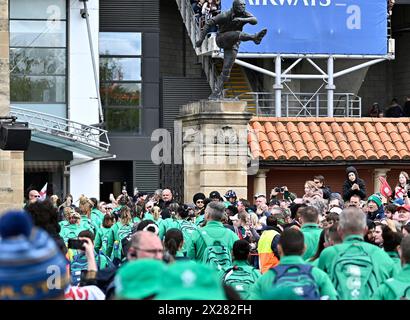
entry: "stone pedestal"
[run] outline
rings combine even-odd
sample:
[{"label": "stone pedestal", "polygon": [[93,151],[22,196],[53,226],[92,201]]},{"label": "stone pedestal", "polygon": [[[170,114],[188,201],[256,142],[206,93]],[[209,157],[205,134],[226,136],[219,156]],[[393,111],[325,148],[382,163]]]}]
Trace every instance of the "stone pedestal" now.
[{"label": "stone pedestal", "polygon": [[[0,214],[8,209],[15,208],[22,208],[23,204],[24,166],[24,159],[23,152],[13,152],[0,150]],[[0,0],[0,116],[6,116],[9,114],[10,104],[9,64],[9,39],[8,0]]]},{"label": "stone pedestal", "polygon": [[202,191],[207,197],[211,191],[219,191],[222,197],[229,188],[236,191],[238,198],[247,198],[248,153],[247,140],[247,126],[253,114],[246,111],[246,102],[238,101],[210,101],[205,100],[182,106],[179,119],[182,123],[184,176],[184,202],[191,202],[194,194]]}]

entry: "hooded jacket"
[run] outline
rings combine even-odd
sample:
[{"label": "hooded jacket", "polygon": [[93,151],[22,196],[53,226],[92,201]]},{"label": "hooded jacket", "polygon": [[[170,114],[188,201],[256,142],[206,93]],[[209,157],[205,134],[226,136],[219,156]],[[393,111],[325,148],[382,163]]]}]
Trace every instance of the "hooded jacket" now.
[{"label": "hooded jacket", "polygon": [[[343,185],[343,200],[345,201],[349,201],[351,196],[356,194],[359,195],[362,200],[367,197],[366,196],[366,189],[364,181],[358,177],[357,169],[352,166],[351,166],[346,169],[346,174],[347,178]],[[353,182],[349,180],[348,175],[352,172],[356,175],[356,180]],[[359,190],[353,190],[351,189],[354,183],[357,183],[359,186]]]}]

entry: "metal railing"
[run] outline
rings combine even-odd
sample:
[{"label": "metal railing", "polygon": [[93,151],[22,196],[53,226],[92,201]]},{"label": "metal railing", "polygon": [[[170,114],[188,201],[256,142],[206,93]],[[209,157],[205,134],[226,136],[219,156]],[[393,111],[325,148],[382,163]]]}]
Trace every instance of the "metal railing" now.
[{"label": "metal railing", "polygon": [[9,115],[18,117],[18,121],[24,122],[28,122],[29,126],[35,133],[36,131],[69,140],[78,144],[94,148],[97,150],[106,152],[109,150],[110,144],[106,130],[96,127],[84,124],[49,114],[24,109],[11,106]]},{"label": "metal railing", "polygon": [[187,30],[188,36],[190,37],[194,50],[196,50],[197,55],[212,55],[212,53],[219,52],[220,48],[216,45],[215,34],[212,34],[208,37],[205,40],[200,48],[196,48],[195,45],[196,41],[200,38],[200,34],[201,30],[200,26],[201,22],[196,15],[189,0],[176,0],[176,2]]},{"label": "metal railing", "polygon": [[[315,95],[314,93],[282,93],[282,99],[281,103],[282,107],[281,111],[283,117],[327,117],[327,93],[319,93]],[[275,116],[275,93],[269,92],[248,92],[238,96],[239,99],[248,102],[248,111],[253,113],[257,116]],[[358,96],[352,93],[334,93],[334,117],[361,117],[361,97]]]}]

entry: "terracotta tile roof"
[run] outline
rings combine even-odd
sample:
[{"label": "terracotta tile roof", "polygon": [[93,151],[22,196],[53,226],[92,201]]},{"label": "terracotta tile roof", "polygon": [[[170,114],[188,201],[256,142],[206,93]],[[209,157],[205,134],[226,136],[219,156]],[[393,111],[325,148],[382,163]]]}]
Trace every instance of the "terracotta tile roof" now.
[{"label": "terracotta tile roof", "polygon": [[300,118],[296,117],[288,118],[277,118],[255,117],[250,121],[249,129],[253,129],[248,135],[248,144],[254,158],[259,158],[263,160],[288,160],[292,161],[299,160],[304,161],[315,160],[319,161],[340,160],[410,160],[410,119],[406,118],[393,119],[389,118]]}]

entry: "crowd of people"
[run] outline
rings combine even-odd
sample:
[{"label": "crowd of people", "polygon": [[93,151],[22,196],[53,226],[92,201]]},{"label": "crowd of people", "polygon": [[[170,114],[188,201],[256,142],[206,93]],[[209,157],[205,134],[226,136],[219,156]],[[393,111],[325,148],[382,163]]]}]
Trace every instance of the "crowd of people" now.
[{"label": "crowd of people", "polygon": [[[69,194],[60,206],[55,196],[40,202],[37,190],[30,190],[25,210],[7,212],[0,217],[0,299],[154,299],[165,300],[214,299],[337,300],[385,300],[406,299],[410,298],[410,182],[407,172],[401,172],[393,194],[387,198],[378,193],[368,196],[365,184],[354,167],[348,167],[342,194],[333,192],[320,174],[305,182],[304,195],[299,197],[285,186],[273,188],[269,195],[255,194],[252,202],[238,197],[234,190],[229,190],[222,196],[217,190],[208,194],[198,193],[193,196],[192,203],[176,203],[170,189],[158,190],[151,195],[141,191],[130,197],[125,191],[115,199],[112,195],[109,203],[82,195],[76,202]],[[49,286],[50,268],[60,273],[59,285]]]},{"label": "crowd of people", "polygon": [[395,98],[393,98],[390,104],[386,109],[387,110],[383,110],[382,106],[379,105],[379,103],[375,102],[371,107],[368,114],[369,117],[386,117],[391,118],[406,117],[410,117],[410,96],[406,96],[405,99],[403,106],[399,104],[399,101]]},{"label": "crowd of people", "polygon": [[[202,28],[203,28],[206,22],[213,17],[217,15],[221,12],[221,0],[190,0],[193,11],[197,22],[201,29]],[[214,29],[209,32],[216,32],[217,30],[218,29]]]}]

